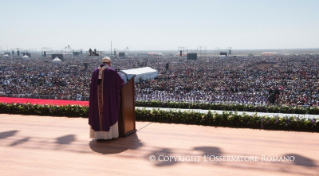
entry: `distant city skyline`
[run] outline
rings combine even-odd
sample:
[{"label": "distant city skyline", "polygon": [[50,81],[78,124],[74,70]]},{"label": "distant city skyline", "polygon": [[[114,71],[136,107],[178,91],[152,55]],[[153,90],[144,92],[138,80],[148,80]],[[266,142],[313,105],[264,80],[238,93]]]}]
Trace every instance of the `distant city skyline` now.
[{"label": "distant city skyline", "polygon": [[85,50],[89,48],[106,51],[111,50],[111,40],[113,49],[120,51],[128,47],[130,51],[145,50],[176,50],[180,47],[186,47],[190,50],[196,50],[198,46],[205,46],[207,50],[214,50],[218,47],[224,50],[231,46],[233,50],[248,49],[290,49],[319,48],[319,23],[317,18],[319,14],[319,0],[269,0],[265,1],[247,0],[238,1],[234,0],[199,0],[195,1],[187,0],[177,0],[173,1],[163,0],[149,0],[97,1],[70,0],[66,1],[58,0],[49,0],[45,1],[35,0],[14,0],[10,1],[0,0],[2,8],[0,12],[2,24],[0,31],[0,50],[12,50],[18,48],[25,50],[41,50],[45,47],[54,50],[61,50],[69,45],[76,50],[81,49]]}]

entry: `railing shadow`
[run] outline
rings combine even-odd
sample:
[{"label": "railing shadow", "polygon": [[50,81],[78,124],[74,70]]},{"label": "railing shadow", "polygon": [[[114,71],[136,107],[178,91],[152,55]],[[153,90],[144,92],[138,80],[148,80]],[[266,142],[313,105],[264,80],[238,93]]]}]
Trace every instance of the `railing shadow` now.
[{"label": "railing shadow", "polygon": [[2,139],[10,137],[15,135],[18,131],[17,130],[13,130],[11,131],[1,132],[0,135],[0,139]]},{"label": "railing shadow", "polygon": [[222,155],[222,150],[221,152],[220,148],[216,147],[195,147],[194,150],[202,151],[202,155],[207,155],[207,156],[211,155],[220,156]]},{"label": "railing shadow", "polygon": [[[199,158],[195,156],[191,156],[187,153],[183,154],[179,156],[174,156],[176,155],[171,153],[173,153],[170,148],[164,148],[157,150],[153,151],[144,157],[146,158],[153,162],[154,162],[155,166],[159,167],[170,166],[180,163],[185,162],[191,162],[194,164],[199,163],[200,160],[203,160],[203,158]],[[221,156],[223,152],[222,152],[220,148],[216,147],[208,147],[204,146],[206,147],[194,147],[193,150],[202,152],[196,156],[202,156],[207,155],[208,158],[210,155]]]},{"label": "railing shadow", "polygon": [[294,156],[295,158],[294,162],[293,163],[293,164],[301,166],[310,167],[317,167],[317,166],[313,160],[309,158],[296,154],[292,154],[294,153],[290,154],[285,154],[285,156]]},{"label": "railing shadow", "polygon": [[29,141],[30,137],[26,137],[26,138],[21,139],[14,142],[9,146],[15,146]]},{"label": "railing shadow", "polygon": [[57,139],[56,143],[64,145],[67,145],[74,141],[75,141],[75,135],[65,135],[67,136],[63,136],[58,138]]}]

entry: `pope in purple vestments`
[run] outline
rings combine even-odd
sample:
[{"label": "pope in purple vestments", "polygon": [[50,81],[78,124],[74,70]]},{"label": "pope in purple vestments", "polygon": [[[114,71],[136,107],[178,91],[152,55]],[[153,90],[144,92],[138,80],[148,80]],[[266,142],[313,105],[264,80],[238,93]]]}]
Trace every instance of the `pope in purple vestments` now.
[{"label": "pope in purple vestments", "polygon": [[100,66],[93,71],[90,88],[89,111],[90,138],[101,139],[107,140],[108,139],[116,138],[119,136],[118,127],[118,120],[120,104],[120,92],[124,82],[120,76],[117,71],[111,68],[111,59],[108,57],[104,57]]}]

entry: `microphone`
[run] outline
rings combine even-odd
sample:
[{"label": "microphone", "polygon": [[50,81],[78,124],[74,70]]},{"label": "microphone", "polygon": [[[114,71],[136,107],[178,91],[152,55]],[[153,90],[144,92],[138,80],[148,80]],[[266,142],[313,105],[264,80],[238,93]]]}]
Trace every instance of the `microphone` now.
[{"label": "microphone", "polygon": [[118,72],[119,72],[123,73],[126,77],[127,82],[128,82],[128,78],[127,74],[120,69],[114,69]]}]

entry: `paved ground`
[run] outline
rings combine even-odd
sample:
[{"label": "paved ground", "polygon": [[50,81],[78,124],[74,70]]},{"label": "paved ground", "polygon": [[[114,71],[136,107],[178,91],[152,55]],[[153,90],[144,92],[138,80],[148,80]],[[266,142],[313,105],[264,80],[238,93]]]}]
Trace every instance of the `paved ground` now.
[{"label": "paved ground", "polygon": [[[190,125],[137,122],[137,133],[125,138],[121,138],[101,143],[88,138],[89,134],[87,119],[81,118],[52,117],[48,116],[32,116],[0,114],[0,176],[13,175],[21,176],[52,175],[169,175],[252,175],[319,175],[319,133],[273,131],[200,126]],[[244,160],[251,156],[256,157],[257,161],[217,161],[217,156],[230,156],[232,160],[243,156]],[[271,161],[271,157],[288,156],[292,161]],[[187,160],[174,162],[174,157]],[[155,161],[150,161],[150,155],[154,155]],[[171,155],[172,162],[158,160],[169,160]]]}]

